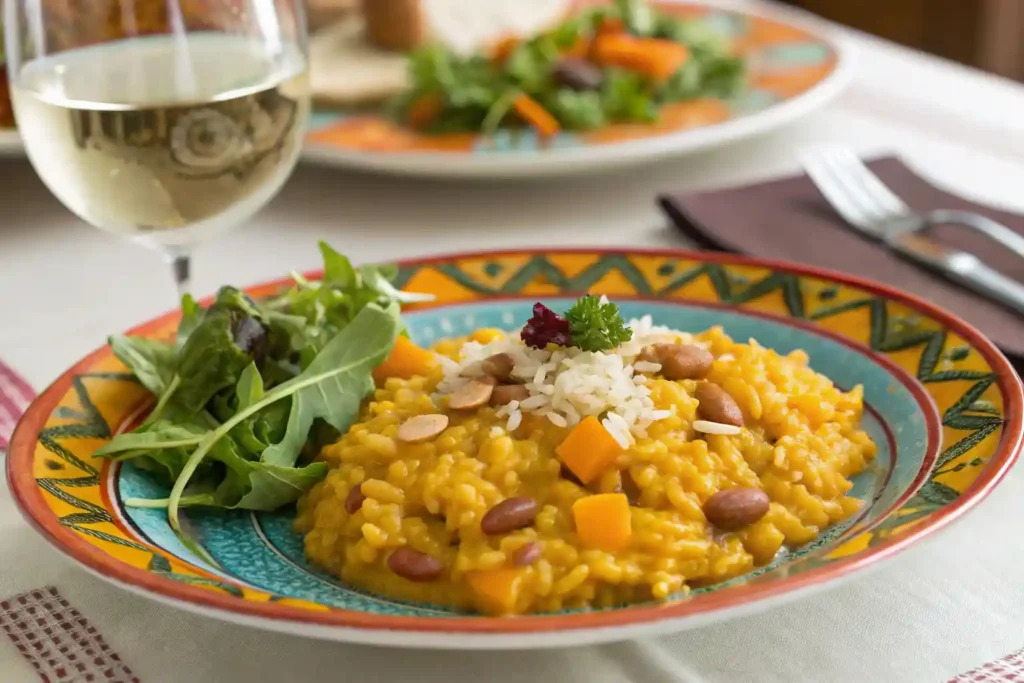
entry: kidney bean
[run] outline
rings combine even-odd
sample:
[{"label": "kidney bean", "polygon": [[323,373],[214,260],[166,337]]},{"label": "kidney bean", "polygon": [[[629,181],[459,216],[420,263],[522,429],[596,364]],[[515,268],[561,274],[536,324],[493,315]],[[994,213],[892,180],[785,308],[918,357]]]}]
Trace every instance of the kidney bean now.
[{"label": "kidney bean", "polygon": [[540,506],[534,499],[527,497],[515,497],[504,500],[493,507],[481,519],[481,529],[485,534],[492,535],[505,533],[528,526],[532,523],[538,512]]},{"label": "kidney bean", "polygon": [[697,410],[698,417],[707,421],[714,422],[742,427],[744,423],[742,412],[736,402],[727,392],[717,385],[709,382],[702,382],[696,386],[695,396],[699,402]]},{"label": "kidney bean", "polygon": [[345,501],[344,506],[347,513],[351,515],[359,511],[366,498],[361,489],[361,484],[358,484],[351,489]]},{"label": "kidney bean", "polygon": [[441,561],[432,556],[410,548],[402,547],[393,551],[387,560],[387,565],[390,570],[397,575],[414,582],[428,582],[434,580],[441,574],[443,567]]},{"label": "kidney bean", "polygon": [[512,560],[513,566],[526,566],[532,564],[542,557],[543,549],[541,543],[534,541],[530,541],[517,550],[513,556]]},{"label": "kidney bean", "polygon": [[766,493],[758,488],[745,487],[728,489],[719,491],[710,497],[704,504],[703,509],[705,516],[709,522],[718,528],[727,531],[736,531],[759,521],[769,510],[770,502]]}]

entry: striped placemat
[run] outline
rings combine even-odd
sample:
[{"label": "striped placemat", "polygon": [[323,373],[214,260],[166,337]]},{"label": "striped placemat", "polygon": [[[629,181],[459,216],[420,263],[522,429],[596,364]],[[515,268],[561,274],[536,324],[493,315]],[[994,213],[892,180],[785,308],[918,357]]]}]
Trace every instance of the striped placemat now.
[{"label": "striped placemat", "polygon": [[977,668],[959,675],[952,679],[947,683],[1024,683],[1024,648],[1003,658],[987,663]]},{"label": "striped placemat", "polygon": [[22,414],[36,394],[25,381],[6,365],[0,362],[0,450],[6,450],[15,425]]}]

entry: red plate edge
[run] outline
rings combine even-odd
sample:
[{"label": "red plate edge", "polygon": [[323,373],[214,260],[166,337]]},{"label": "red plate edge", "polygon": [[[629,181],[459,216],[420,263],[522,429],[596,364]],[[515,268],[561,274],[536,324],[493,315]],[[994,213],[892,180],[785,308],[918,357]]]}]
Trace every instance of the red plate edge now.
[{"label": "red plate edge", "polygon": [[[106,346],[93,351],[54,381],[29,407],[12,436],[6,469],[11,491],[24,517],[50,544],[97,573],[165,599],[182,600],[199,607],[279,621],[363,629],[461,634],[500,634],[588,629],[635,625],[705,613],[782,595],[830,581],[896,554],[918,540],[947,526],[985,498],[1015,463],[1024,440],[1024,391],[1018,376],[1002,353],[973,326],[923,299],[871,281],[824,269],[768,259],[673,249],[601,248],[571,248],[535,249],[525,248],[455,253],[400,261],[400,265],[423,265],[457,259],[496,257],[505,255],[561,253],[647,255],[761,267],[845,284],[907,305],[931,317],[964,338],[981,353],[997,375],[1007,417],[996,453],[985,469],[957,501],[938,512],[906,534],[863,553],[799,575],[764,584],[749,584],[661,605],[650,605],[615,611],[546,616],[537,615],[512,618],[456,617],[441,619],[376,615],[336,608],[324,613],[273,603],[254,603],[174,581],[115,560],[62,526],[50,512],[31,474],[31,463],[38,432],[78,372],[109,351]],[[136,334],[165,323],[178,313],[174,311],[129,330]],[[269,289],[291,281],[284,277],[249,289]]]}]

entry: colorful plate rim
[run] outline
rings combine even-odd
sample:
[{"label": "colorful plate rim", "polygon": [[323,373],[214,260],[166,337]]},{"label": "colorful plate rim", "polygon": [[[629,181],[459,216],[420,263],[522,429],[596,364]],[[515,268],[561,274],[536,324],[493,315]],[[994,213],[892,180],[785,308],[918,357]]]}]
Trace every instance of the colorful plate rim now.
[{"label": "colorful plate rim", "polygon": [[[834,55],[834,65],[824,77],[795,95],[787,97],[760,111],[707,125],[670,131],[661,134],[610,142],[547,150],[542,152],[516,151],[505,153],[476,154],[463,151],[390,151],[368,150],[325,143],[306,142],[302,159],[320,164],[342,166],[372,171],[426,177],[499,178],[593,172],[636,163],[696,152],[755,136],[800,118],[825,105],[839,95],[853,79],[858,51],[839,32],[817,21],[780,9],[744,7],[734,3],[711,0],[660,0],[666,4],[696,5],[723,12],[760,19],[801,31],[829,48]],[[310,130],[309,138],[314,140],[322,130]]]},{"label": "colorful plate rim", "polygon": [[[907,532],[868,549],[801,574],[763,583],[752,583],[663,605],[642,606],[617,611],[509,618],[469,616],[434,620],[415,617],[375,615],[345,610],[316,612],[276,603],[249,602],[183,584],[122,563],[62,527],[46,505],[32,475],[31,466],[38,432],[72,382],[75,373],[110,351],[106,346],[95,350],[62,374],[33,403],[15,429],[7,459],[7,475],[12,495],[23,516],[50,545],[97,576],[161,602],[238,623],[319,638],[430,647],[512,647],[565,645],[552,634],[587,633],[579,642],[601,642],[675,630],[755,611],[826,585],[891,556],[948,525],[984,499],[1009,471],[1024,444],[1024,387],[1009,361],[983,334],[954,315],[929,302],[885,285],[842,273],[774,260],[672,249],[624,248],[529,248],[456,253],[401,261],[401,266],[424,265],[453,260],[529,254],[618,254],[661,257],[765,268],[857,288],[925,314],[969,342],[992,368],[1004,399],[1005,419],[1003,432],[989,464],[955,501],[935,512]],[[175,310],[130,330],[138,334],[177,315]],[[289,281],[281,278],[249,289],[268,291]]]}]

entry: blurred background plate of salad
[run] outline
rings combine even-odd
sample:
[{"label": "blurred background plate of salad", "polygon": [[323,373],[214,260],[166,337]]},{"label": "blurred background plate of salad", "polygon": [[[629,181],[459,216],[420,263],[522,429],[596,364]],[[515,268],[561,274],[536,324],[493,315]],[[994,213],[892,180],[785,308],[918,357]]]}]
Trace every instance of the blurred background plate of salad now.
[{"label": "blurred background plate of salad", "polygon": [[578,172],[690,152],[760,133],[811,111],[839,93],[849,77],[849,60],[833,38],[769,15],[680,0],[649,2],[642,0],[470,3],[453,0],[378,0],[322,29],[314,36],[311,51],[314,96],[321,108],[308,139],[306,157],[329,163],[411,174],[498,177]]}]

